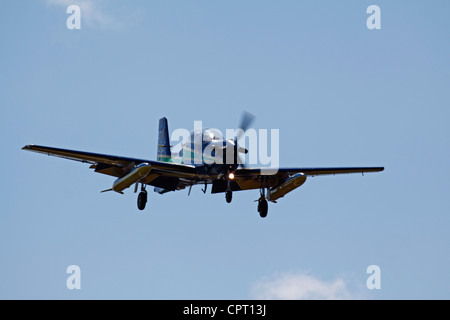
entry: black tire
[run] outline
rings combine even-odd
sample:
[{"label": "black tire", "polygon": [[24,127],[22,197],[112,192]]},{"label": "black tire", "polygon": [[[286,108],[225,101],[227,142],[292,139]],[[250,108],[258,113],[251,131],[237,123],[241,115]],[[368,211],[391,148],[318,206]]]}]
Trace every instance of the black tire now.
[{"label": "black tire", "polygon": [[268,211],[268,204],[267,200],[263,199],[258,202],[258,211],[260,214],[261,218],[263,218],[267,217]]},{"label": "black tire", "polygon": [[227,191],[226,194],[226,201],[227,203],[231,203],[232,199],[232,191]]},{"label": "black tire", "polygon": [[144,190],[139,193],[137,201],[137,205],[139,210],[144,210],[147,202],[147,192]]}]

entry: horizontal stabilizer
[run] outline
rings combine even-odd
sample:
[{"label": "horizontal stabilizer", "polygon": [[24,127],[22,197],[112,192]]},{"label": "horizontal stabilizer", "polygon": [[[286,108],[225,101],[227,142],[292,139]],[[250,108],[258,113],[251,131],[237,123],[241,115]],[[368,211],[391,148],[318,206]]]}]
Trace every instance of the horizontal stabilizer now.
[{"label": "horizontal stabilizer", "polygon": [[[114,191],[112,188],[111,189],[107,189],[100,192],[102,193],[112,191]],[[119,193],[124,194],[124,193],[120,191]]]}]

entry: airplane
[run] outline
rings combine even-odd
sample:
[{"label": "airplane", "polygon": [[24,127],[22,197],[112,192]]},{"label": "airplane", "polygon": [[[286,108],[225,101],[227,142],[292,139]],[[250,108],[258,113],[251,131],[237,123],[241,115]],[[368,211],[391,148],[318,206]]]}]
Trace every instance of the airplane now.
[{"label": "airplane", "polygon": [[[238,132],[234,139],[224,139],[213,129],[203,129],[199,132],[192,132],[188,143],[184,143],[177,157],[171,153],[167,118],[163,117],[159,121],[157,160],[155,161],[57,148],[37,145],[26,145],[21,149],[91,164],[89,168],[96,172],[116,177],[112,187],[101,192],[113,191],[123,194],[124,190],[135,184],[134,193],[138,192],[139,183],[141,187],[137,200],[138,210],[144,210],[148,199],[146,185],[153,186],[155,192],[162,194],[173,191],[181,190],[189,187],[189,195],[193,185],[205,185],[202,191],[206,193],[208,184],[212,185],[212,194],[225,193],[226,202],[231,203],[233,191],[260,189],[260,197],[257,201],[257,210],[263,219],[268,215],[268,202],[275,203],[286,194],[303,185],[309,176],[345,174],[354,173],[379,172],[383,171],[385,167],[337,167],[315,168],[279,168],[275,171],[262,168],[248,168],[238,154],[247,154],[248,150],[238,145],[238,140],[249,127],[255,117],[249,113],[244,113]],[[218,150],[215,161],[206,161],[201,154],[200,162],[192,163],[192,156],[197,152],[204,152],[206,148]],[[200,140],[193,137],[200,134]],[[191,158],[185,156],[190,153]]]}]

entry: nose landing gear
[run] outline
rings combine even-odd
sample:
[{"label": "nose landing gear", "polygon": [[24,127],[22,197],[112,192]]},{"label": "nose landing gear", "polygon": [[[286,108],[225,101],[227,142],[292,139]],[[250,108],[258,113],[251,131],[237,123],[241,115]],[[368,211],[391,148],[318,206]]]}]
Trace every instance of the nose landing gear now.
[{"label": "nose landing gear", "polygon": [[[232,199],[232,195],[231,182],[230,180],[234,179],[234,174],[232,173],[230,173],[227,178],[227,188],[225,196],[226,200],[227,203],[231,203]],[[233,176],[232,177],[232,178],[229,177]]]},{"label": "nose landing gear", "polygon": [[225,194],[226,200],[227,203],[231,203],[232,199],[232,192],[233,191],[229,190],[227,191],[226,192],[226,196]]}]

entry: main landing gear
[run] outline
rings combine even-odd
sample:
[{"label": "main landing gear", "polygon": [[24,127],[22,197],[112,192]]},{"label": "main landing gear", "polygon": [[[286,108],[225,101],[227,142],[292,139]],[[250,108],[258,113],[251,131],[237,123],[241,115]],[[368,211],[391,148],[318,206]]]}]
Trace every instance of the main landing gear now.
[{"label": "main landing gear", "polygon": [[260,198],[258,201],[258,211],[261,217],[263,218],[267,217],[268,211],[268,203],[266,199],[264,198]]},{"label": "main landing gear", "polygon": [[267,217],[268,211],[268,201],[266,200],[265,193],[265,189],[263,188],[261,188],[260,194],[261,192],[261,197],[257,200],[258,202],[257,209],[261,217],[263,218]]},{"label": "main landing gear", "polygon": [[145,186],[146,185],[142,184],[140,193],[139,194],[137,200],[137,205],[139,210],[144,210],[147,202],[147,191],[145,190]]}]

